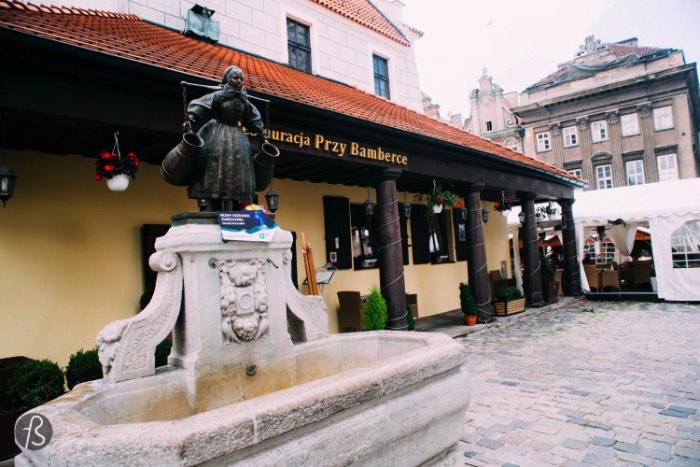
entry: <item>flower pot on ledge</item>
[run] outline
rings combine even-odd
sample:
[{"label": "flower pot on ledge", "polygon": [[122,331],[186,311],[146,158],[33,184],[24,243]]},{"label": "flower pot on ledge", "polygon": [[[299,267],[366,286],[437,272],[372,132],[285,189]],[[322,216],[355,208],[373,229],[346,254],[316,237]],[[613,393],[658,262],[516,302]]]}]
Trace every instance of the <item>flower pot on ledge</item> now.
[{"label": "flower pot on ledge", "polygon": [[124,174],[118,174],[106,180],[108,187],[111,191],[119,192],[124,191],[129,187],[130,177]]},{"label": "flower pot on ledge", "polygon": [[431,208],[433,208],[433,212],[436,214],[438,214],[442,212],[443,206],[442,204],[436,204]]}]

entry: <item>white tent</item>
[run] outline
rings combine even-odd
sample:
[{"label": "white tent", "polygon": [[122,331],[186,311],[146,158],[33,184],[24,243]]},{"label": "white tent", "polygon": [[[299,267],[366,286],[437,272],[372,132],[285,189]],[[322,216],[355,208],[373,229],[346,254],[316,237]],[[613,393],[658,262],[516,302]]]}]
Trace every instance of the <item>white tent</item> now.
[{"label": "white tent", "polygon": [[[575,195],[576,201],[573,208],[580,254],[583,250],[586,227],[601,225],[621,218],[626,224],[616,225],[606,233],[613,240],[623,256],[627,256],[633,244],[637,227],[648,222],[651,236],[653,255],[656,272],[659,298],[677,301],[700,301],[700,178],[655,183],[604,190],[576,191]],[[582,283],[587,286],[586,276],[582,274]]]}]

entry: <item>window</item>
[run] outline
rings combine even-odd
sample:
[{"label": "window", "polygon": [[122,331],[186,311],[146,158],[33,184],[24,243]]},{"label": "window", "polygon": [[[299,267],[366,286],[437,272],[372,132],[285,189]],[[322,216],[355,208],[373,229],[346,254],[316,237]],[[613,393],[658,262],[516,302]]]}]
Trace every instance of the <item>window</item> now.
[{"label": "window", "polygon": [[550,132],[544,132],[536,134],[537,146],[537,152],[542,152],[551,150],[550,136]]},{"label": "window", "polygon": [[601,165],[596,167],[597,189],[608,189],[613,188],[612,171],[611,165],[607,164],[608,165]]},{"label": "window", "polygon": [[640,133],[639,128],[639,122],[637,113],[628,114],[622,115],[620,119],[621,123],[621,134],[623,137],[637,135]]},{"label": "window", "polygon": [[583,178],[582,175],[582,169],[571,169],[573,170],[568,170],[568,173],[579,178]]},{"label": "window", "polygon": [[375,94],[390,99],[389,79],[388,72],[388,64],[387,60],[374,54],[373,56],[374,79],[375,89]]},{"label": "window", "polygon": [[564,147],[572,147],[578,145],[577,130],[575,126],[563,128]]},{"label": "window", "polygon": [[287,21],[288,43],[289,65],[293,68],[307,73],[311,73],[311,50],[309,28],[310,27],[288,18]]},{"label": "window", "polygon": [[676,158],[676,154],[668,154],[666,155],[658,156],[657,161],[659,181],[675,180],[679,178]]},{"label": "window", "polygon": [[608,264],[613,262],[615,258],[615,244],[606,236],[601,242],[597,235],[592,235],[587,238],[584,247],[584,257],[588,256],[589,260],[599,264]]},{"label": "window", "polygon": [[490,132],[491,131],[493,130],[493,126],[491,121],[487,121],[486,124],[486,131]]},{"label": "window", "polygon": [[671,106],[655,108],[653,110],[654,129],[657,131],[673,128],[673,119],[672,110]]},{"label": "window", "polygon": [[644,176],[644,168],[642,160],[635,160],[626,162],[627,182],[627,186],[640,185],[645,183]]},{"label": "window", "polygon": [[700,220],[692,220],[686,222],[671,234],[671,241],[673,268],[700,268]]},{"label": "window", "polygon": [[591,122],[591,127],[592,141],[595,143],[600,142],[607,141],[608,138],[607,133],[607,123],[604,119],[599,121]]},{"label": "window", "polygon": [[376,238],[374,232],[374,217],[368,217],[365,213],[364,205],[360,204],[350,204],[351,222],[353,263],[355,269],[362,269],[378,267],[378,260],[376,254]]}]

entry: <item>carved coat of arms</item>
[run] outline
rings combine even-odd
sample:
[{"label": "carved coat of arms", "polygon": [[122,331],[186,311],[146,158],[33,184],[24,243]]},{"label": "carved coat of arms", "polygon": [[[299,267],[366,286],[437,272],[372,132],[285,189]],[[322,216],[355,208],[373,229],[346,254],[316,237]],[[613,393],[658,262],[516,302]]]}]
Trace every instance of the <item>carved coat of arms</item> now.
[{"label": "carved coat of arms", "polygon": [[221,296],[222,330],[225,343],[234,343],[250,342],[258,339],[262,336],[269,334],[268,303],[268,296],[265,284],[265,261],[261,259],[239,261],[231,260],[212,260],[213,265],[218,269],[221,283]]}]

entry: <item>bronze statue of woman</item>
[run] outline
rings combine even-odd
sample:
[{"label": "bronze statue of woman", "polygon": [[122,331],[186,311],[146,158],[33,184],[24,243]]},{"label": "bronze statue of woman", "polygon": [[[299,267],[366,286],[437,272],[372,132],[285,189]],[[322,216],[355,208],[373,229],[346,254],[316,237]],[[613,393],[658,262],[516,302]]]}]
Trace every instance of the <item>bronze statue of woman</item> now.
[{"label": "bronze statue of woman", "polygon": [[[161,173],[168,182],[177,185],[188,185],[188,197],[198,200],[201,211],[225,211],[236,210],[253,202],[256,192],[265,188],[271,179],[277,150],[267,142],[260,113],[250,101],[243,87],[244,73],[238,66],[230,66],[224,71],[222,88],[192,101],[187,107],[186,120],[182,127],[188,132],[184,135],[183,143],[168,154],[163,162]],[[248,133],[260,139],[262,145],[272,149],[275,154],[253,158],[249,140],[243,130],[244,126]],[[188,146],[203,146],[200,151],[182,151],[182,145],[187,141],[195,143]],[[199,127],[196,138],[192,129]]]}]

